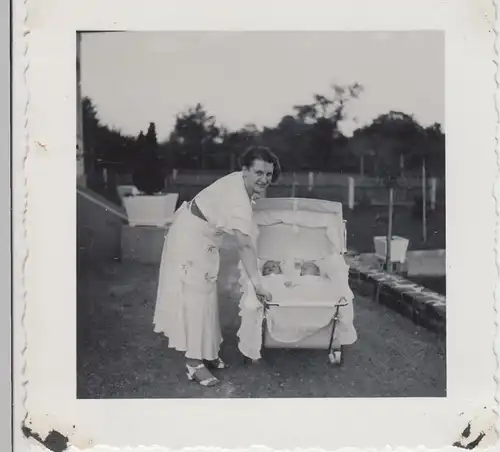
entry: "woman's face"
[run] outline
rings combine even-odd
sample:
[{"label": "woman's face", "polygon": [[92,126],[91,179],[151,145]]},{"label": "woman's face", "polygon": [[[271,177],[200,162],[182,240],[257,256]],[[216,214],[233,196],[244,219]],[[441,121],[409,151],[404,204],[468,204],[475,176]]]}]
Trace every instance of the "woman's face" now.
[{"label": "woman's face", "polygon": [[250,167],[244,167],[242,170],[243,174],[247,188],[251,193],[255,193],[260,194],[270,185],[272,179],[274,166],[273,164],[266,161],[255,159]]}]

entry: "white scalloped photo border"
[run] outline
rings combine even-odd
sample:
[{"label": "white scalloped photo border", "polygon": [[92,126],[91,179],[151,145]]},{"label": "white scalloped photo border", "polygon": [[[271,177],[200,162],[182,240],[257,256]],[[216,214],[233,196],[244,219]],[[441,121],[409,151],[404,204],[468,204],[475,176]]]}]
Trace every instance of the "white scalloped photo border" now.
[{"label": "white scalloped photo border", "polygon": [[[67,438],[69,449],[116,450],[206,450],[374,450],[428,450],[468,444],[468,439],[485,432],[481,447],[496,440],[499,369],[494,351],[500,347],[497,325],[500,294],[500,254],[492,252],[500,237],[500,190],[498,140],[498,95],[494,22],[496,12],[490,0],[331,0],[213,1],[125,0],[27,0],[13,4],[14,68],[13,135],[14,237],[14,352],[15,404],[14,437],[18,447],[43,450],[35,436],[44,441],[54,431]],[[108,29],[133,30],[446,30],[447,235],[448,320],[448,395],[446,399],[193,400],[76,400],[75,329],[75,231],[76,119],[75,66],[76,30],[103,30]],[[22,425],[31,429],[33,436],[27,439],[21,430]],[[469,176],[466,180],[458,178],[464,170]],[[473,287],[477,275],[482,284]]]}]

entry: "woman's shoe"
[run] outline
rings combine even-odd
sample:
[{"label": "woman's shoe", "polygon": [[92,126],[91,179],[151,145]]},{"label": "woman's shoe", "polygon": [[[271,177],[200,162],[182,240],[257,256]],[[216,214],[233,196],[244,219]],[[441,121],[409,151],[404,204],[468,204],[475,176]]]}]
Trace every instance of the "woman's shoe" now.
[{"label": "woman's shoe", "polygon": [[205,361],[205,364],[207,368],[212,369],[226,369],[230,367],[219,357],[217,359],[210,361]]},{"label": "woman's shoe", "polygon": [[[203,379],[197,376],[197,372],[202,369],[206,369],[205,364],[200,364],[193,366],[186,364],[187,373],[186,371],[187,378],[191,381],[196,381],[201,385],[207,387],[211,387],[216,385],[220,383],[220,382],[217,378],[210,374],[211,376],[207,378]],[[208,371],[207,369],[207,373],[209,373]]]}]

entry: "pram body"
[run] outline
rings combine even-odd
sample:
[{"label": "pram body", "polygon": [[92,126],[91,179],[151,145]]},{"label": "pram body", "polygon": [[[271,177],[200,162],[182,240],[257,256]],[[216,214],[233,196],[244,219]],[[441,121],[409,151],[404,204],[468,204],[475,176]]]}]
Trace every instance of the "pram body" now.
[{"label": "pram body", "polygon": [[[309,260],[316,261],[334,256],[343,256],[346,251],[346,223],[342,216],[342,203],[306,198],[261,198],[254,203],[254,218],[258,228],[258,233],[256,246],[259,261],[274,260],[290,262],[300,260],[304,261]],[[338,318],[339,309],[347,305],[351,301],[337,294],[320,299],[311,300],[306,297],[298,302],[281,298],[265,305],[262,321],[262,348],[287,348],[326,349],[331,363],[339,364],[343,363],[343,347],[334,345],[334,336]],[[306,313],[310,310],[315,310],[314,315],[320,319],[323,315],[324,321],[317,330],[295,341],[282,341],[269,329],[269,318],[271,314],[276,320],[297,308]],[[343,285],[348,288],[348,271],[342,274]]]}]

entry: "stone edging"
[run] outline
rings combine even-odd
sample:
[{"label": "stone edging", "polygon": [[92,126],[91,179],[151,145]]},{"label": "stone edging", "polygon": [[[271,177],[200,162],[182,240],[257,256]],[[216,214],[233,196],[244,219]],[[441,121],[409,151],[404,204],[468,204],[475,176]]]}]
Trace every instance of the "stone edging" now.
[{"label": "stone edging", "polygon": [[446,298],[442,295],[425,288],[398,275],[387,273],[383,271],[364,266],[354,260],[350,265],[349,280],[352,289],[364,296],[368,296],[407,317],[411,318],[414,322],[438,333],[445,334],[446,330]]}]

